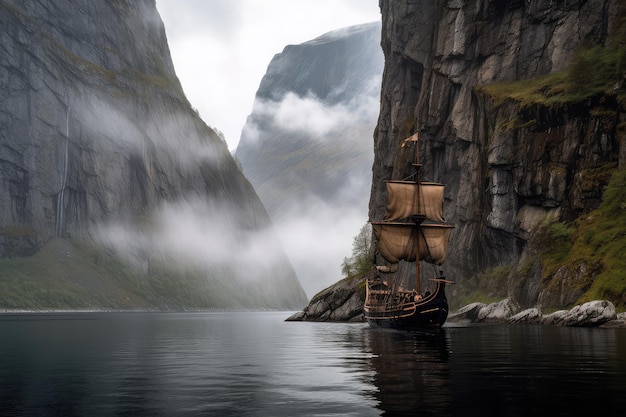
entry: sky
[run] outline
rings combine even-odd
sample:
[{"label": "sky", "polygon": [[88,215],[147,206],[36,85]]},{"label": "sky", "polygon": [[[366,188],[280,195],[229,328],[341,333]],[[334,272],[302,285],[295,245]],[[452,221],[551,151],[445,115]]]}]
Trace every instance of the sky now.
[{"label": "sky", "polygon": [[207,124],[223,133],[231,152],[235,150],[247,117],[251,112],[255,94],[273,56],[281,52],[286,45],[303,43],[330,31],[361,23],[380,21],[380,11],[377,0],[157,0],[157,7],[165,26],[169,46],[176,71],[188,99]]}]

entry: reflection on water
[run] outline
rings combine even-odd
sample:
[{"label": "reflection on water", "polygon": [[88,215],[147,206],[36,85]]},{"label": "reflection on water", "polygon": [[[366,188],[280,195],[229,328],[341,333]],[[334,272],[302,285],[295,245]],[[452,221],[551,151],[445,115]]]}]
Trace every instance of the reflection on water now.
[{"label": "reflection on water", "polygon": [[371,352],[372,356],[368,361],[368,365],[374,370],[373,384],[378,388],[375,396],[379,402],[378,407],[390,415],[400,415],[406,413],[410,415],[450,415],[452,401],[449,386],[450,379],[448,362],[449,352],[449,342],[445,331],[437,334],[402,332],[384,329],[369,329],[363,333],[366,352]]},{"label": "reflection on water", "polygon": [[366,351],[371,352],[370,367],[375,370],[373,382],[377,388],[378,407],[386,415],[452,415],[456,416],[479,415],[516,416],[545,415],[568,416],[584,414],[618,416],[626,411],[626,331],[622,329],[570,328],[543,326],[474,325],[466,327],[447,327],[440,336],[377,330],[372,329],[364,333]]},{"label": "reflection on water", "polygon": [[448,327],[438,335],[371,329],[364,324],[283,322],[290,313],[222,313],[156,314],[98,314],[0,315],[0,416],[381,416],[469,416],[589,415],[621,416],[626,408],[626,329],[582,329],[539,326],[490,326]]}]

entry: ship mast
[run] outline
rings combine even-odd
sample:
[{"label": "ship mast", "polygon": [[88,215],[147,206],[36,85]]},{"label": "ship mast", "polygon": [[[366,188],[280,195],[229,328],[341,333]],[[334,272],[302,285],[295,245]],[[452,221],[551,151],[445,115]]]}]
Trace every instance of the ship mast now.
[{"label": "ship mast", "polygon": [[421,185],[421,170],[422,164],[419,163],[419,152],[418,139],[419,141],[418,133],[416,133],[404,141],[406,142],[413,142],[415,147],[415,163],[412,164],[415,169],[415,181],[416,185],[414,188],[414,202],[416,209],[414,212],[420,214],[413,216],[416,227],[416,233],[413,234],[414,238],[414,244],[416,248],[416,292],[421,295],[420,257],[420,235],[421,231],[420,226],[424,219],[423,213],[419,213],[419,209],[421,206],[420,183]]}]

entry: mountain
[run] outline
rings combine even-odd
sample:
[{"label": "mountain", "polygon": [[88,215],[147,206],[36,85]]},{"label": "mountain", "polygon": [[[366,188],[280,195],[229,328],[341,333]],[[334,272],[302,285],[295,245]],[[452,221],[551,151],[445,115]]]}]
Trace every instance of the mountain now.
[{"label": "mountain", "polygon": [[367,205],[371,184],[371,167],[373,160],[372,137],[378,113],[383,62],[380,40],[381,23],[376,22],[339,29],[298,45],[289,45],[272,59],[256,93],[252,111],[245,124],[235,155],[278,228],[284,230],[283,237],[294,241],[286,246],[301,281],[308,293],[313,293],[336,281],[341,275],[341,263],[344,256],[349,256],[353,238],[367,219]]},{"label": "mountain", "polygon": [[163,25],[153,0],[129,1],[0,1],[0,259],[0,308],[145,308],[150,309],[261,308],[295,308],[307,300],[261,201],[217,134],[200,119],[187,100],[174,71]]}]

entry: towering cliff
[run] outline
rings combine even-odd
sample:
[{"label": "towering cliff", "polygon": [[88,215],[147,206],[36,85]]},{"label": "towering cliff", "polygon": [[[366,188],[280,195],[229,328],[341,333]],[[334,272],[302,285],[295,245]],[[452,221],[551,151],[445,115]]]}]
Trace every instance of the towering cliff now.
[{"label": "towering cliff", "polygon": [[[278,216],[295,203],[312,194],[323,200],[335,200],[336,204],[347,205],[365,201],[363,192],[368,190],[371,177],[370,170],[373,158],[371,140],[377,114],[383,58],[379,44],[381,23],[371,23],[338,30],[299,45],[290,45],[272,59],[258,89],[252,111],[244,127],[235,155],[241,162],[244,172],[258,191],[269,212]],[[345,187],[350,183],[365,185],[350,192]],[[338,198],[338,192],[347,191],[343,198]]]},{"label": "towering cliff", "polygon": [[[162,23],[153,0],[127,1],[0,1],[0,258],[27,258],[40,263],[42,249],[57,239],[72,242],[73,247],[55,254],[65,256],[82,253],[79,249],[95,244],[96,249],[87,269],[70,265],[60,275],[68,292],[83,294],[71,302],[51,304],[70,307],[229,308],[253,307],[292,308],[307,301],[260,200],[216,133],[206,126],[190,106],[176,77]],[[20,272],[0,274],[6,308],[9,293],[28,292],[33,299],[29,305],[35,307],[52,305],[37,293],[50,293],[59,282],[37,281],[47,279],[50,269],[26,272],[28,260]],[[109,286],[111,300],[92,303],[88,294],[102,276],[111,276],[110,270],[96,272],[103,262],[120,258],[130,267]]]},{"label": "towering cliff", "polygon": [[381,23],[375,22],[336,30],[299,45],[289,45],[272,59],[258,89],[252,111],[242,131],[241,139],[235,154],[246,176],[251,181],[276,225],[286,226],[286,234],[301,242],[306,235],[305,255],[290,254],[302,283],[312,294],[340,278],[342,258],[350,254],[352,239],[367,219],[367,204],[371,185],[372,137],[378,114],[383,61],[380,40]]},{"label": "towering cliff", "polygon": [[[380,115],[375,135],[374,179],[370,204],[370,218],[382,218],[386,192],[381,180],[408,176],[413,149],[401,148],[401,140],[419,131],[425,178],[446,183],[447,220],[456,225],[451,242],[448,275],[467,287],[478,284],[478,276],[500,271],[501,283],[522,306],[562,307],[573,304],[592,286],[596,277],[610,266],[581,260],[577,265],[566,266],[560,273],[547,274],[538,252],[529,243],[546,219],[568,223],[600,206],[603,190],[616,167],[624,165],[625,149],[623,93],[625,88],[623,74],[618,72],[610,88],[567,98],[554,85],[559,78],[570,77],[570,90],[585,90],[585,79],[593,80],[593,74],[574,80],[574,69],[584,74],[586,65],[580,54],[595,47],[600,57],[609,47],[618,52],[617,66],[623,71],[623,43],[613,43],[625,17],[623,1],[608,0],[555,1],[551,0],[420,0],[380,1],[383,20],[382,43],[385,59]],[[623,285],[605,295],[623,303]],[[550,74],[554,77],[534,90],[523,89]]]}]

